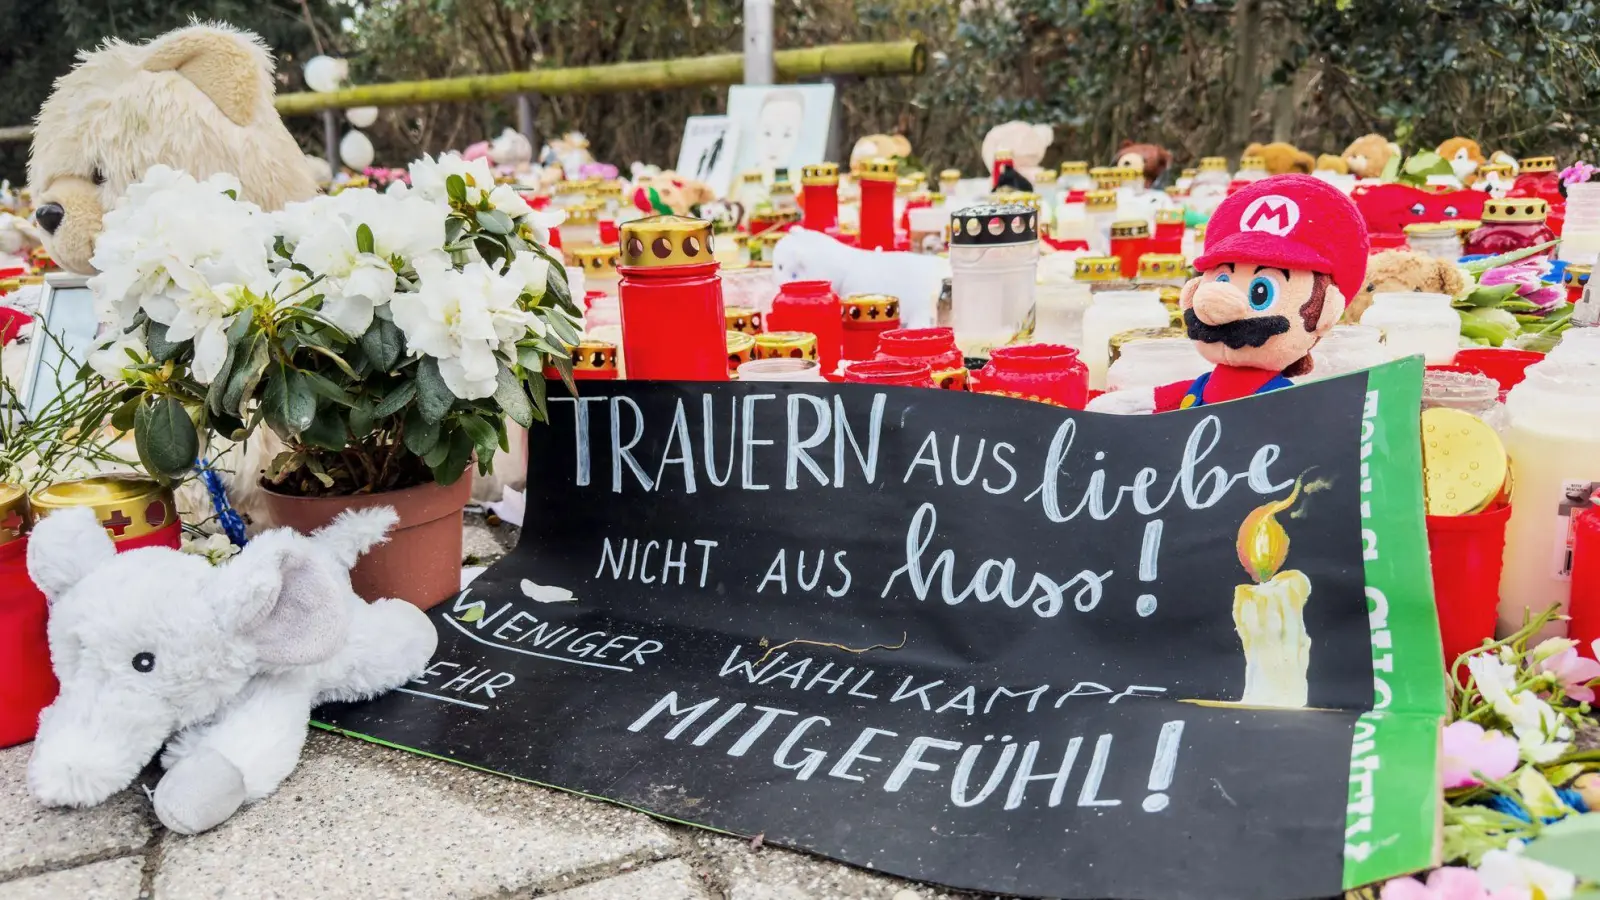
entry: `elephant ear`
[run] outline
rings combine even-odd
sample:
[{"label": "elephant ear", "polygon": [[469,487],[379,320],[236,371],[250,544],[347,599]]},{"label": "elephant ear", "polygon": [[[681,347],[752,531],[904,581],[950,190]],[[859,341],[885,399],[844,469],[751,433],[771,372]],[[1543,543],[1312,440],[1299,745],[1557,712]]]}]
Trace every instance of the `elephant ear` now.
[{"label": "elephant ear", "polygon": [[224,628],[253,645],[259,660],[268,667],[291,667],[317,664],[335,655],[346,643],[350,622],[349,587],[319,550],[305,537],[284,528],[258,536],[218,572],[218,592]]},{"label": "elephant ear", "polygon": [[27,552],[27,565],[30,577],[52,604],[92,571],[115,556],[115,545],[92,510],[79,507],[64,509],[41,519],[31,531]]}]

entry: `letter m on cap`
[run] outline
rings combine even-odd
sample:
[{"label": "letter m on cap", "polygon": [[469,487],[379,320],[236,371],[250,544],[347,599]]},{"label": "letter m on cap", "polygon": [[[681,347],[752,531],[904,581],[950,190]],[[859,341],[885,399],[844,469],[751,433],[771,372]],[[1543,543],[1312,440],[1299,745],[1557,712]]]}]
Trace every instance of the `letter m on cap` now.
[{"label": "letter m on cap", "polygon": [[1287,236],[1294,228],[1300,219],[1300,211],[1296,202],[1289,198],[1281,195],[1267,195],[1258,198],[1247,206],[1240,220],[1240,232],[1263,232],[1279,236]]}]

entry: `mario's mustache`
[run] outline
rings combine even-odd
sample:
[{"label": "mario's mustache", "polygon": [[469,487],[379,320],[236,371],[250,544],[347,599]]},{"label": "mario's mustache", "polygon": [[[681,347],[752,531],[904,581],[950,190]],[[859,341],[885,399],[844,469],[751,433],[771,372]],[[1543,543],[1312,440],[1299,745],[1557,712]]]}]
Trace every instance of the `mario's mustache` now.
[{"label": "mario's mustache", "polygon": [[1221,343],[1232,349],[1241,349],[1245,347],[1260,347],[1273,337],[1290,331],[1290,321],[1284,316],[1252,317],[1217,325],[1211,325],[1201,321],[1192,309],[1186,309],[1183,314],[1188,336],[1192,340],[1208,343]]}]

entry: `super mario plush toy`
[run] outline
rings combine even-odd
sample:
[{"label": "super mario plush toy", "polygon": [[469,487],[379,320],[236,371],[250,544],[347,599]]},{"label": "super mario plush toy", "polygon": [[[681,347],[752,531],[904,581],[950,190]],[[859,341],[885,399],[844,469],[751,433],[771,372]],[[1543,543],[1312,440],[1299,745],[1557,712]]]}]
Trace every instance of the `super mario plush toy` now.
[{"label": "super mario plush toy", "polygon": [[1338,189],[1313,176],[1294,174],[1265,178],[1229,196],[1218,206],[1209,223],[1205,252],[1193,265],[1202,274],[1185,285],[1179,298],[1189,337],[1215,369],[1190,382],[1179,382],[1149,390],[1108,393],[1088,404],[1091,411],[1133,414],[1170,411],[1238,399],[1292,385],[1287,377],[1311,372],[1311,349],[1339,320],[1347,302],[1364,286],[1369,245],[1366,225],[1351,200]]}]

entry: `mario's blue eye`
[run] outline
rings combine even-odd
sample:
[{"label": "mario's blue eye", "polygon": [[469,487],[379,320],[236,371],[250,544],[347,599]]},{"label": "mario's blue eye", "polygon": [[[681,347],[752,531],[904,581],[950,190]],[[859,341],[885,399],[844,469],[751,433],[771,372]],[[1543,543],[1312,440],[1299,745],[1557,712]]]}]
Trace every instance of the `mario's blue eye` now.
[{"label": "mario's blue eye", "polygon": [[1276,298],[1278,289],[1273,281],[1265,277],[1258,276],[1251,281],[1248,292],[1249,304],[1253,310],[1264,310],[1272,306]]},{"label": "mario's blue eye", "polygon": [[1215,280],[1218,282],[1226,283],[1231,281],[1230,275],[1226,273],[1218,273]]}]

